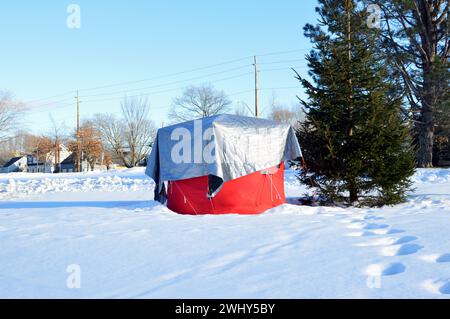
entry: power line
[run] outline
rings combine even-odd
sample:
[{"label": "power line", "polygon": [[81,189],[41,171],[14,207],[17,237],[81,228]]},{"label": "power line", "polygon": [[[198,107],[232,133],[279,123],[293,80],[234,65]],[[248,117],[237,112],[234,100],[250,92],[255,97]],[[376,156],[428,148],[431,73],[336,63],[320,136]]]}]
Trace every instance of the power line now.
[{"label": "power line", "polygon": [[[291,86],[289,87],[272,87],[260,88],[257,90],[261,91],[278,90],[300,89],[300,87],[298,86]],[[230,94],[226,94],[229,96],[234,96],[246,93],[250,93],[254,92],[254,89],[250,89],[241,91],[237,92],[234,92]],[[171,105],[168,105],[164,106],[151,106],[150,108],[151,110],[155,110],[168,109],[172,107]],[[36,112],[28,112],[33,114],[42,113],[46,113],[50,111],[50,110],[41,111],[43,110]],[[69,107],[73,107],[73,103],[59,108],[60,109],[65,109]],[[73,116],[68,116],[64,119],[74,119],[78,116],[75,115],[71,115]],[[120,112],[111,112],[114,114],[120,114]],[[253,73],[248,73],[251,74]],[[85,100],[84,103],[86,102]]]},{"label": "power line", "polygon": [[25,101],[24,103],[26,104],[30,104],[31,103],[43,101],[59,97],[66,96],[70,94],[72,95],[73,94],[77,91],[73,90],[70,90],[72,91],[68,91],[65,93],[60,94],[51,96],[49,97],[36,99],[34,100]]},{"label": "power line", "polygon": [[[36,110],[28,111],[27,114],[36,114],[45,113],[49,111],[51,111],[51,109],[47,109],[49,110]],[[66,103],[64,104],[59,104],[58,106],[58,110],[61,109],[65,109],[69,107],[73,107],[73,103]],[[48,107],[54,108],[54,106],[45,106]]]},{"label": "power line", "polygon": [[113,84],[107,85],[88,88],[82,89],[79,91],[89,91],[119,86],[139,83],[159,79],[170,77],[183,74],[204,70],[220,66],[234,63],[249,59],[249,57],[244,57],[242,58],[241,58],[225,62],[219,63],[212,65],[206,66],[179,72],[163,75],[153,77],[145,79],[137,80],[133,81],[121,82]]},{"label": "power line", "polygon": [[275,71],[288,70],[292,71],[292,68],[297,69],[304,69],[308,67],[304,66],[297,66],[295,67],[286,67],[274,68],[266,69],[262,69],[258,72],[270,72]]},{"label": "power line", "polygon": [[250,65],[246,65],[242,66],[218,72],[212,73],[202,76],[181,80],[166,83],[152,86],[131,89],[118,92],[117,91],[104,93],[95,94],[87,95],[83,95],[83,97],[91,97],[102,96],[118,94],[125,94],[129,92],[144,90],[161,87],[168,86],[175,84],[192,81],[196,80],[226,73],[250,67]]},{"label": "power line", "polygon": [[286,54],[299,52],[310,51],[310,49],[295,49],[293,50],[281,51],[257,55],[258,57],[271,56],[278,55],[282,55]]},{"label": "power line", "polygon": [[[159,91],[142,93],[133,95],[127,97],[131,98],[136,97],[140,97],[159,94],[164,93],[181,90],[185,88],[185,86],[174,88]],[[245,73],[225,78],[220,79],[218,80],[210,81],[210,83],[215,83],[229,80],[245,76],[251,74],[253,74],[253,72],[247,72]],[[124,95],[120,97],[109,98],[103,99],[99,99],[89,100],[83,101],[86,103],[93,102],[110,101],[123,99]]]},{"label": "power line", "polygon": [[[212,73],[208,75],[193,78],[177,81],[167,83],[148,87],[138,88],[123,91],[119,92],[111,92],[98,94],[88,95],[82,97],[92,97],[110,95],[116,95],[120,94],[122,96],[112,98],[100,99],[88,100],[85,102],[94,102],[114,100],[123,98],[123,96],[130,92],[132,92],[154,88],[167,86],[180,83],[187,82],[208,77],[210,76],[217,75],[249,67],[250,66],[243,66],[227,70],[220,72]],[[159,94],[179,90],[185,87],[177,87],[175,88],[170,88],[170,89],[153,92],[145,92],[131,96],[131,97],[135,97],[155,94]],[[244,73],[238,75],[212,81],[209,81],[209,83],[214,83],[224,81],[241,77],[246,75],[250,73]],[[285,67],[281,68],[277,68],[258,70],[258,73],[262,73],[283,70],[291,70],[291,67]],[[302,66],[294,68],[304,68]]]},{"label": "power line", "polygon": [[265,62],[259,64],[263,65],[278,64],[294,62],[305,61],[304,59],[296,59],[292,60],[277,61],[269,62]]},{"label": "power line", "polygon": [[[83,101],[86,102],[97,102],[119,100],[123,99],[123,95],[129,92],[140,90],[141,89],[134,89],[126,91],[118,92],[113,92],[109,94],[89,95],[83,97],[97,96],[117,94],[123,94],[119,97],[108,98],[102,99],[94,99]],[[179,90],[185,87],[177,87],[164,90],[149,92],[145,92],[138,94],[130,96],[128,97],[133,97],[148,96],[154,94],[158,94],[170,92]],[[259,70],[258,69],[258,73],[262,73],[269,72],[285,70],[291,70],[291,67],[284,67],[280,68],[265,69]],[[146,87],[151,88],[165,86],[170,84],[174,84],[201,78],[208,77],[206,76],[202,77],[199,77],[158,85],[151,87]],[[240,75],[225,78],[209,82],[212,83],[223,81],[240,77],[251,74],[251,73],[238,74]],[[210,74],[211,75],[215,75],[225,73],[233,70],[245,68],[250,66],[244,66]],[[66,109],[74,105],[71,103],[59,104],[57,110]],[[237,95],[245,93],[254,91],[254,89],[250,90],[246,90],[229,94],[229,96]],[[35,111],[27,112],[33,114],[46,113],[51,110],[39,110]],[[39,106],[46,106],[52,107],[52,104],[57,104],[58,102],[47,103],[49,104]],[[304,68],[306,66],[299,66],[295,69]],[[262,88],[261,90],[266,90],[269,88]],[[70,98],[71,101],[74,98]],[[61,101],[67,101],[67,99]],[[142,90],[146,88],[141,88]]]},{"label": "power line", "polygon": [[[43,104],[39,104],[34,106],[30,106],[33,108],[34,107],[41,107],[50,106],[54,104],[59,104],[63,102],[70,101],[68,100],[73,100],[72,96],[71,98],[62,99],[62,100],[48,102]],[[76,92],[75,90],[74,92]]]},{"label": "power line", "polygon": [[[250,65],[244,65],[238,67],[208,74],[201,76],[170,82],[162,84],[145,87],[129,89],[130,90],[125,90],[118,92],[117,91],[111,92],[102,93],[86,95],[83,95],[83,97],[91,97],[104,96],[121,94],[122,95],[126,94],[130,92],[134,92],[144,90],[172,85],[201,79],[230,72],[250,67]],[[292,67],[285,67],[281,68],[265,69],[258,71],[261,72],[265,72],[281,70],[290,70]],[[266,63],[260,63],[263,64],[270,64],[281,63],[285,61],[278,61],[280,62]],[[304,68],[302,66],[295,68]],[[300,61],[298,60],[290,60],[293,61]]]},{"label": "power line", "polygon": [[[174,73],[167,74],[139,80],[132,81],[120,82],[112,84],[99,86],[80,89],[81,92],[86,91],[93,91],[102,89],[107,88],[120,86],[139,83],[148,81],[170,77],[178,75],[200,71],[238,62],[252,59],[253,55],[231,60],[215,64],[196,68]],[[300,52],[309,51],[309,49],[296,49],[292,50],[280,51],[256,55],[257,57],[261,57],[281,55],[292,53]],[[42,101],[47,100],[58,97],[69,95],[73,95],[77,90],[72,90],[56,95],[27,101],[26,103],[30,103]],[[55,102],[50,102],[46,104],[54,103]]]},{"label": "power line", "polygon": [[[106,88],[139,83],[144,82],[152,80],[170,77],[178,75],[200,71],[213,68],[238,62],[251,59],[254,57],[252,55],[243,57],[215,64],[196,68],[174,73],[152,77],[150,78],[132,81],[123,82],[119,82],[114,84],[107,85],[88,88],[80,89],[80,91],[89,91],[101,89]],[[281,55],[292,53],[305,51],[309,51],[309,49],[294,49],[296,50],[291,50],[274,52],[257,55],[259,57]]]},{"label": "power line", "polygon": [[[297,86],[293,86],[291,87],[273,87],[261,88],[257,89],[260,91],[277,90],[283,90],[294,89],[298,89],[301,87]],[[232,93],[233,94],[228,94],[228,96],[232,96],[239,95],[241,94],[254,92],[254,89],[248,89],[250,90],[246,90]]]}]

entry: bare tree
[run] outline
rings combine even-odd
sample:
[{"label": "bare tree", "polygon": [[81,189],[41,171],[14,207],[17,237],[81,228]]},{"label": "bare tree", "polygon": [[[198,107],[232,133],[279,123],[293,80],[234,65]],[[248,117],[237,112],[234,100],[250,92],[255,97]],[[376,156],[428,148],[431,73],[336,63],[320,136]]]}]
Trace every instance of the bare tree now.
[{"label": "bare tree", "polygon": [[123,157],[124,164],[128,167],[133,167],[138,165],[150,151],[156,134],[156,128],[153,122],[148,118],[150,105],[147,99],[141,98],[130,98],[132,99],[125,98],[123,102],[121,103],[122,115],[124,119],[125,131],[125,144],[128,149],[128,156]]},{"label": "bare tree", "polygon": [[149,104],[147,99],[141,98],[126,98],[121,102],[122,118],[120,119],[110,114],[97,114],[94,118],[95,127],[98,130],[105,145],[126,167],[135,167],[141,162],[150,151],[154,139],[156,134],[156,128],[153,122],[149,118]]},{"label": "bare tree", "polygon": [[234,112],[235,115],[246,116],[254,116],[253,112],[246,102],[240,101],[239,100],[236,104],[236,106]]},{"label": "bare tree", "polygon": [[61,160],[60,156],[62,148],[62,144],[66,138],[67,128],[64,123],[57,122],[51,114],[50,117],[51,125],[49,131],[46,135],[49,137],[53,144],[54,149],[55,163],[55,172],[60,172],[60,166]]},{"label": "bare tree", "polygon": [[10,93],[0,91],[0,142],[6,140],[10,137],[11,131],[17,128],[17,123],[24,109],[24,105],[20,102],[14,100]]},{"label": "bare tree", "polygon": [[191,86],[185,89],[185,90],[181,96],[174,99],[170,110],[168,116],[176,122],[186,121],[210,116],[226,112],[226,111],[230,110],[231,101],[223,91],[219,91],[215,89],[210,85],[202,85],[200,86]]},{"label": "bare tree", "polygon": [[274,92],[273,93],[269,101],[270,109],[270,113],[268,114],[268,118],[278,123],[288,124],[295,128],[298,128],[301,120],[303,117],[303,113],[302,108],[299,108],[298,105],[294,105],[291,107],[286,106],[279,103]]},{"label": "bare tree", "polygon": [[123,123],[120,119],[115,116],[111,114],[95,114],[93,120],[95,127],[100,134],[103,143],[110,152],[120,158],[124,157],[123,153],[125,141],[125,127]]},{"label": "bare tree", "polygon": [[448,108],[449,100],[449,84],[450,24],[449,20],[450,10],[448,1],[440,0],[373,0],[369,2],[378,4],[382,9],[385,20],[383,33],[385,46],[403,80],[407,98],[410,106],[404,113],[414,122],[417,131],[418,151],[418,166],[423,167],[432,167],[433,144],[436,116],[440,116],[439,109]]},{"label": "bare tree", "polygon": [[277,105],[272,107],[271,112],[270,111],[268,118],[278,123],[282,123],[291,125],[294,128],[298,128],[303,118],[303,114],[301,113],[301,109],[299,110],[298,106],[293,107],[289,108],[284,106]]},{"label": "bare tree", "polygon": [[12,136],[6,140],[0,143],[0,156],[1,160],[0,162],[4,161],[9,160],[11,156],[18,156],[33,152],[34,142],[35,136],[23,130],[17,130]]}]

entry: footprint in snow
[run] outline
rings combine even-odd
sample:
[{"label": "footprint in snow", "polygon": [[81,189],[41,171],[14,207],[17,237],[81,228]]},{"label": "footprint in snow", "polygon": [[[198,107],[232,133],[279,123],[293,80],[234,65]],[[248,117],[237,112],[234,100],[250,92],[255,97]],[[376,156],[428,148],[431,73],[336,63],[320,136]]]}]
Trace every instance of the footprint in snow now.
[{"label": "footprint in snow", "polygon": [[361,223],[359,222],[357,223],[351,223],[346,226],[346,228],[351,229],[363,229],[366,224],[365,223]]},{"label": "footprint in snow", "polygon": [[359,223],[363,222],[363,219],[345,219],[338,221],[343,224],[350,224]]},{"label": "footprint in snow", "polygon": [[391,226],[387,224],[367,223],[358,221],[356,222],[351,222],[349,225],[345,226],[349,229],[357,229],[372,230],[385,229],[390,227]]},{"label": "footprint in snow", "polygon": [[368,215],[363,218],[366,220],[382,220],[386,218],[383,217],[371,215]]},{"label": "footprint in snow", "polygon": [[369,276],[375,277],[384,276],[391,276],[399,274],[405,272],[406,268],[405,264],[398,262],[394,262],[396,263],[392,263],[372,264],[370,265],[366,268],[365,273]]},{"label": "footprint in snow", "polygon": [[368,230],[372,230],[383,229],[390,227],[390,225],[386,224],[382,224],[368,223],[370,224],[366,224],[363,228]]},{"label": "footprint in snow", "polygon": [[393,237],[389,237],[379,238],[369,241],[363,243],[355,244],[355,246],[360,246],[364,247],[369,246],[382,246],[397,245],[407,243],[418,239],[417,237],[413,236],[405,236],[399,238]]},{"label": "footprint in snow", "polygon": [[422,286],[428,291],[435,294],[448,295],[450,295],[450,279],[430,279],[423,282]]},{"label": "footprint in snow", "polygon": [[345,236],[350,237],[365,237],[376,236],[377,234],[373,232],[367,231],[364,231],[360,232],[352,232],[345,234]]},{"label": "footprint in snow", "polygon": [[385,247],[384,247],[380,250],[380,254],[383,256],[399,256],[410,255],[415,253],[424,247],[417,244],[399,244],[401,245],[396,245]]},{"label": "footprint in snow", "polygon": [[404,232],[404,230],[398,229],[392,229],[384,228],[380,229],[376,229],[371,231],[377,235],[388,235],[402,233]]},{"label": "footprint in snow", "polygon": [[445,253],[447,254],[434,254],[421,256],[420,259],[421,259],[428,262],[437,263],[446,263],[450,262],[450,253]]},{"label": "footprint in snow", "polygon": [[438,263],[443,263],[450,262],[450,254],[444,254],[440,256],[436,259],[437,264]]},{"label": "footprint in snow", "polygon": [[396,229],[391,229],[384,228],[380,229],[376,229],[368,231],[351,232],[346,234],[345,235],[345,236],[352,237],[367,237],[381,235],[387,235],[396,234],[404,232],[404,230]]}]

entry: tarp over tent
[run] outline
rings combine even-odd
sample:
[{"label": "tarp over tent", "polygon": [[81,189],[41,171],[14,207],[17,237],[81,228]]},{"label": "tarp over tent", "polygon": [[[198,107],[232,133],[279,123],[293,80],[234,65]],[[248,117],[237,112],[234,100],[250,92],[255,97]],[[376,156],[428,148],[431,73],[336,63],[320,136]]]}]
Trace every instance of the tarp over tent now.
[{"label": "tarp over tent", "polygon": [[[182,199],[183,203],[192,208],[181,212],[179,207],[173,210],[183,213],[225,213],[218,202],[218,194],[225,192],[232,196],[228,189],[228,182],[233,181],[235,191],[242,191],[251,178],[256,178],[253,182],[259,183],[256,176],[270,175],[274,177],[279,177],[279,171],[268,173],[267,169],[279,168],[281,172],[284,167],[282,163],[287,160],[295,159],[301,156],[301,151],[294,130],[287,124],[280,124],[270,120],[223,114],[178,124],[159,129],[151,153],[147,159],[147,165],[146,174],[155,181],[155,199],[164,203],[169,195],[168,206],[177,207],[174,203],[173,198],[178,196]],[[194,208],[200,198],[188,200],[193,195],[192,188],[196,187],[204,193],[201,199],[209,201],[208,211]],[[283,193],[282,202],[284,198],[284,190],[273,190],[274,182],[272,177],[270,192]],[[187,195],[180,185],[189,185],[190,189]],[[245,203],[237,201],[231,213],[235,213],[238,206]],[[165,182],[169,182],[169,194],[167,194]],[[246,200],[241,196],[237,196],[242,201]],[[277,188],[284,188],[283,183]],[[212,208],[215,200],[217,205]],[[263,209],[263,204],[257,211]]]}]

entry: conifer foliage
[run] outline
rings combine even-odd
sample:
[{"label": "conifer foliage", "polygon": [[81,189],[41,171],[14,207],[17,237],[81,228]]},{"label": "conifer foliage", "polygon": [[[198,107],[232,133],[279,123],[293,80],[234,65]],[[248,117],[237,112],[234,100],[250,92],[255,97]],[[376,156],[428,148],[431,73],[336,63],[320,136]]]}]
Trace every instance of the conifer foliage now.
[{"label": "conifer foliage", "polygon": [[298,175],[301,181],[317,188],[322,197],[335,202],[343,202],[353,205],[363,205],[378,206],[398,203],[404,200],[405,194],[411,185],[409,178],[414,172],[415,162],[409,138],[409,128],[402,120],[400,109],[402,101],[402,97],[396,81],[389,76],[385,57],[378,48],[379,29],[368,27],[367,22],[368,15],[364,8],[357,6],[353,0],[319,0],[317,11],[320,17],[319,24],[315,26],[308,24],[304,27],[305,35],[314,43],[314,48],[307,57],[311,81],[296,74],[306,91],[308,98],[301,101],[306,111],[306,120],[297,132],[308,168]]}]

